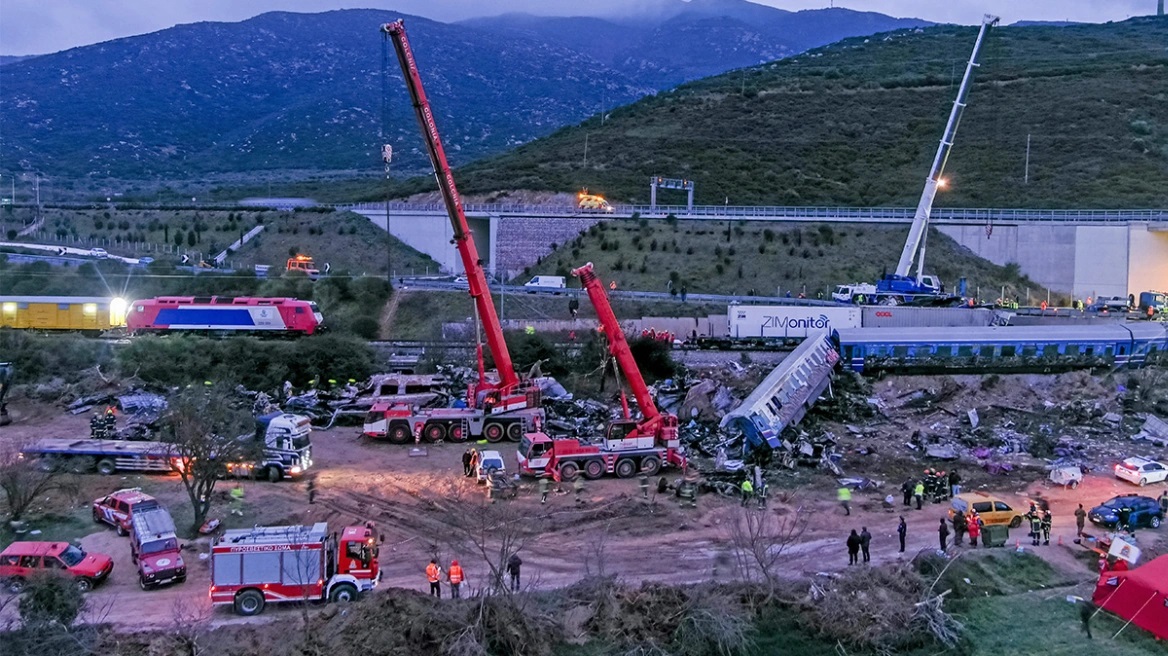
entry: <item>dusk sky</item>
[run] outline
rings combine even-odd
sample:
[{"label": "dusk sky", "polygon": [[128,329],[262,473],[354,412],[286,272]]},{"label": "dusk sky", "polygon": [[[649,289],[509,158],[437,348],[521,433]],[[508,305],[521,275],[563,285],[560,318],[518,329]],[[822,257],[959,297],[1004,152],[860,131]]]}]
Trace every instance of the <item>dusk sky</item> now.
[{"label": "dusk sky", "polygon": [[[679,0],[591,0],[585,4],[574,0],[246,0],[3,0],[0,4],[0,55],[44,54],[83,45],[160,30],[177,24],[205,21],[238,21],[269,11],[317,12],[345,8],[369,8],[394,9],[407,13],[445,21],[510,12],[523,12],[547,15],[615,15]],[[834,6],[863,11],[873,11],[899,17],[914,17],[932,21],[976,24],[986,12],[1001,16],[1005,24],[1023,20],[1105,22],[1154,13],[1157,0],[835,0]],[[826,8],[831,0],[756,0],[760,3],[789,10]]]}]

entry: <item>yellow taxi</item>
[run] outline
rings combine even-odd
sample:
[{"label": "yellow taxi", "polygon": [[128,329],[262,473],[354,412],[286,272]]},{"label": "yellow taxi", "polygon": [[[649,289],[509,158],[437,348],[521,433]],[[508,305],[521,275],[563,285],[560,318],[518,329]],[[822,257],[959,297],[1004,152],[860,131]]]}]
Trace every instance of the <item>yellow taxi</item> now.
[{"label": "yellow taxi", "polygon": [[1024,511],[1016,509],[1000,497],[984,492],[977,491],[957,495],[952,499],[949,514],[951,521],[958,511],[962,512],[968,517],[971,511],[976,511],[984,525],[1006,525],[1012,528],[1016,528],[1022,524]]}]

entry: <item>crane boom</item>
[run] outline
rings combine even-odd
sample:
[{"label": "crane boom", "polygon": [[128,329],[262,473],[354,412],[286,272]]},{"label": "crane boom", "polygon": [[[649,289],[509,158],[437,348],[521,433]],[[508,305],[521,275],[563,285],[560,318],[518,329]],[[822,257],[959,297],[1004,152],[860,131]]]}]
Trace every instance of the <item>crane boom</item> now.
[{"label": "crane boom", "polygon": [[643,428],[659,420],[660,416],[633,356],[622,329],[609,302],[603,285],[593,270],[593,264],[589,262],[583,266],[573,270],[572,275],[580,278],[582,285],[587,292],[606,336],[610,351],[631,388],[644,418],[641,432],[647,432]]},{"label": "crane boom", "polygon": [[1000,18],[988,14],[984,17],[960,87],[937,151],[911,226],[909,234],[896,269],[896,275],[902,277],[909,276],[914,260],[921,251],[921,267],[918,271],[918,277],[923,271],[923,243],[940,178],[952,147],[959,121],[965,106],[974,69],[980,66],[977,61],[979,52],[988,28],[996,24]]},{"label": "crane boom", "polygon": [[453,230],[453,241],[459,253],[467,276],[469,292],[485,330],[487,342],[500,377],[500,387],[507,389],[516,387],[519,383],[493,302],[482,266],[449,165],[443,148],[430,103],[426,95],[413,52],[406,35],[403,20],[398,20],[381,26],[382,33],[392,41],[426,145],[433,169]]}]

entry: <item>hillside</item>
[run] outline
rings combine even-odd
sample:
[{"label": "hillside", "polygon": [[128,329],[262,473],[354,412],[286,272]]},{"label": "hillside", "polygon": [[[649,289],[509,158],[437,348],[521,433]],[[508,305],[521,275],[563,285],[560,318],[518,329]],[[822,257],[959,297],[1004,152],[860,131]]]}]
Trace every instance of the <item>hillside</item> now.
[{"label": "hillside", "polygon": [[[828,297],[837,284],[861,281],[872,282],[895,265],[908,230],[905,226],[750,222],[695,221],[645,220],[601,223],[571,242],[562,245],[523,275],[546,274],[568,276],[572,268],[591,261],[604,281],[617,281],[620,288],[663,292],[684,287],[691,293],[776,295],[805,293],[809,298]],[[1046,290],[1018,273],[1013,267],[999,267],[979,258],[936,230],[929,234],[926,268],[952,289],[963,276],[967,281],[969,294],[993,301],[1005,286],[1007,296],[1026,300],[1028,291],[1033,298],[1045,298]]]},{"label": "hillside", "polygon": [[[698,204],[915,205],[974,40],[976,28],[946,26],[845,41],[775,63],[690,83],[611,112],[603,125],[596,117],[457,172],[462,191],[469,193],[506,189],[566,191],[586,186],[623,202],[648,202],[647,176],[664,175],[694,179]],[[938,206],[1087,207],[1168,207],[1168,200],[1168,19],[1143,18],[1103,25],[1004,27],[991,31],[946,172],[954,184],[936,200]],[[1031,135],[1029,183],[1024,182],[1027,135]],[[405,192],[426,190],[432,184],[418,179]],[[660,202],[682,202],[683,196],[665,193]]]},{"label": "hillside", "polygon": [[[340,10],[314,14],[271,12],[238,23],[202,22],[6,63],[0,69],[0,131],[9,167],[52,172],[54,176],[154,180],[158,177],[199,181],[214,173],[241,172],[254,182],[258,172],[279,172],[285,181],[328,172],[375,176],[381,171],[381,144],[395,146],[394,171],[414,175],[428,164],[392,47],[383,104],[381,24],[403,17],[399,11]],[[452,161],[461,164],[509,149],[605,110],[694,78],[776,58],[839,38],[919,23],[858,12],[785,12],[737,0],[704,0],[699,3],[675,2],[674,11],[645,18],[634,25],[589,18],[544,19],[512,17],[453,25],[409,16],[409,34]]]}]

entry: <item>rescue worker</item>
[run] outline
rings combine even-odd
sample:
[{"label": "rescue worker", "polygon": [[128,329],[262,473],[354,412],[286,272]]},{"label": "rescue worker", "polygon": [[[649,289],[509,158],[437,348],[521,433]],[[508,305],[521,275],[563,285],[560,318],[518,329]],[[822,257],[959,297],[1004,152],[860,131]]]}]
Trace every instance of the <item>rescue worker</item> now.
[{"label": "rescue worker", "polygon": [[899,553],[904,553],[906,548],[907,525],[903,516],[900,516],[897,531],[899,539],[900,548],[899,549]]},{"label": "rescue worker", "polygon": [[462,569],[457,560],[452,560],[447,576],[450,586],[451,598],[454,599],[460,598],[460,585],[464,579],[464,574]]},{"label": "rescue worker", "polygon": [[949,533],[949,528],[944,518],[940,518],[939,522],[938,533],[940,549],[943,552],[947,550]]},{"label": "rescue worker", "polygon": [[464,477],[472,477],[472,472],[471,463],[472,459],[471,450],[466,448],[462,457],[462,461],[464,470]]},{"label": "rescue worker", "polygon": [[516,552],[509,557],[506,565],[506,569],[510,576],[510,580],[511,590],[515,592],[519,591],[520,587],[520,577],[522,561]]},{"label": "rescue worker", "polygon": [[499,482],[495,474],[489,474],[487,478],[488,498],[492,504],[496,503],[499,492]]},{"label": "rescue worker", "polygon": [[861,544],[860,544],[863,557],[863,562],[866,563],[870,562],[870,549],[871,535],[866,526],[862,528],[860,535]]},{"label": "rescue worker", "polygon": [[575,503],[577,507],[583,506],[584,502],[583,495],[585,486],[583,476],[577,475],[573,482],[573,487],[575,498]]},{"label": "rescue worker", "polygon": [[425,570],[426,576],[429,583],[430,590],[430,594],[441,599],[440,580],[442,572],[441,569],[437,563],[436,559],[432,559]]},{"label": "rescue worker", "polygon": [[646,473],[642,473],[639,479],[639,485],[642,497],[647,500],[649,495],[649,479]]},{"label": "rescue worker", "polygon": [[116,418],[114,406],[107,406],[103,419],[103,429],[105,437],[104,439],[116,439]]},{"label": "rescue worker", "polygon": [[1159,504],[1162,511],[1168,517],[1168,490],[1164,490],[1158,499]]},{"label": "rescue worker", "polygon": [[860,548],[860,537],[853,528],[850,534],[846,541],[846,544],[849,556],[849,565],[858,564],[859,561],[858,556]]},{"label": "rescue worker", "polygon": [[91,418],[90,422],[91,438],[94,439],[105,439],[104,432],[104,422],[102,417],[99,413],[94,413]]},{"label": "rescue worker", "polygon": [[765,478],[761,483],[757,492],[758,508],[761,509],[766,509],[767,498],[769,491]]},{"label": "rescue worker", "polygon": [[742,506],[745,507],[754,494],[753,485],[749,477],[747,477],[742,482],[740,487],[742,498]]},{"label": "rescue worker", "polygon": [[478,465],[479,459],[479,454],[476,448],[471,448],[470,453],[470,476],[474,476]]},{"label": "rescue worker", "polygon": [[[1076,537],[1081,537],[1084,533],[1086,518],[1087,514],[1082,504],[1078,504],[1078,508],[1073,512],[1076,520]],[[1164,497],[1161,497],[1161,504],[1163,508],[1165,500]]]},{"label": "rescue worker", "polygon": [[910,506],[914,487],[913,483],[910,479],[906,479],[902,485],[901,490],[903,494],[903,505]]},{"label": "rescue worker", "polygon": [[923,482],[918,481],[914,488],[914,496],[916,503],[916,510],[922,510],[922,504],[925,492],[925,487]]},{"label": "rescue worker", "polygon": [[966,515],[961,511],[957,511],[953,518],[955,546],[959,546],[963,543],[964,535],[968,529]]},{"label": "rescue worker", "polygon": [[845,486],[841,486],[837,491],[837,499],[845,511],[845,516],[850,516],[850,502],[852,497],[850,489]]},{"label": "rescue worker", "polygon": [[970,541],[970,546],[976,547],[981,531],[981,520],[976,511],[973,511],[970,516],[967,525]]},{"label": "rescue worker", "polygon": [[955,469],[948,474],[948,481],[951,497],[955,497],[961,493],[961,477],[956,469]]},{"label": "rescue worker", "polygon": [[678,496],[681,501],[681,506],[684,507],[687,499],[691,508],[696,509],[696,501],[697,491],[696,486],[691,480],[682,480],[678,487]]},{"label": "rescue worker", "polygon": [[240,482],[237,481],[234,487],[228,492],[231,499],[231,508],[230,513],[234,515],[242,516],[242,504],[245,494]]},{"label": "rescue worker", "polygon": [[550,483],[548,477],[543,477],[539,479],[539,489],[541,497],[541,504],[545,504],[549,493]]},{"label": "rescue worker", "polygon": [[1044,510],[1041,520],[1041,528],[1044,546],[1049,546],[1050,540],[1050,535],[1052,527],[1052,515],[1050,510]]},{"label": "rescue worker", "polygon": [[314,504],[314,500],[316,492],[316,475],[310,475],[306,482],[306,489],[309,505]]},{"label": "rescue worker", "polygon": [[1038,546],[1042,529],[1042,520],[1040,515],[1036,512],[1026,513],[1029,521],[1030,535],[1032,539],[1032,546]]}]

